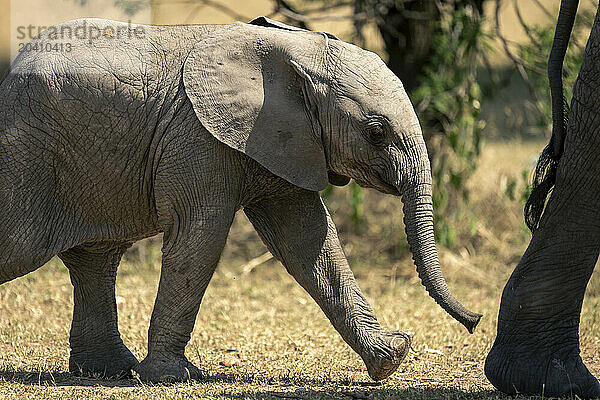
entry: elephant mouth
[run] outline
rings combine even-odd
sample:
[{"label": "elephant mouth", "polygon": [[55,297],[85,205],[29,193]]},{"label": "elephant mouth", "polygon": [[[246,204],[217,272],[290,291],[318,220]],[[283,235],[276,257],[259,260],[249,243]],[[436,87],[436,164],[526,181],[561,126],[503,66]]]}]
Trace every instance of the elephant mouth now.
[{"label": "elephant mouth", "polygon": [[374,188],[379,191],[383,193],[392,195],[397,196],[401,195],[401,194],[397,187],[393,185],[391,185],[380,179],[374,182],[368,183],[355,178],[354,179],[359,186],[365,188]]},{"label": "elephant mouth", "polygon": [[335,186],[344,186],[348,184],[351,178],[347,177],[348,176],[338,174],[330,170],[328,172],[328,177],[329,183]]},{"label": "elephant mouth", "polygon": [[389,194],[396,196],[400,196],[401,194],[397,187],[388,184],[383,182],[381,182],[380,185],[381,185],[381,189],[379,189],[380,191],[384,193]]},{"label": "elephant mouth", "polygon": [[388,184],[386,180],[384,179],[380,173],[376,171],[378,180],[377,181],[378,186],[379,184],[378,190],[379,190],[384,193],[393,195],[397,196],[401,195],[401,193],[397,185]]}]

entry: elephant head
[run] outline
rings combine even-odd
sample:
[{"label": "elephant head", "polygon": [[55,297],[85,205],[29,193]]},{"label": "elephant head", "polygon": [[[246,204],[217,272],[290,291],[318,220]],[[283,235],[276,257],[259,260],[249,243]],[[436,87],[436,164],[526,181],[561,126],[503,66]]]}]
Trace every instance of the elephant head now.
[{"label": "elephant head", "polygon": [[196,45],[184,64],[183,78],[186,92],[200,121],[209,132],[222,142],[254,159],[271,172],[297,186],[313,191],[323,190],[329,182],[342,185],[352,178],[361,186],[374,188],[385,193],[402,196],[407,237],[420,278],[430,295],[451,315],[472,332],[481,316],[466,309],[453,297],[442,275],[434,242],[430,167],[426,147],[417,117],[402,84],[377,55],[323,33],[303,31],[280,24],[263,26],[235,23],[216,31]]}]

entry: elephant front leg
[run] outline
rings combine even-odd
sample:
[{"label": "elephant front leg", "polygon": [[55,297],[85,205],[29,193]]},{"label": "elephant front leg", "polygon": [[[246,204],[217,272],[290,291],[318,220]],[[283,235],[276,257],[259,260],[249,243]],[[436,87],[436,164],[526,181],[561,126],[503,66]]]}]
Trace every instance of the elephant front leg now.
[{"label": "elephant front leg", "polygon": [[382,329],[371,307],[361,292],[345,258],[334,224],[320,198],[318,193],[297,189],[290,196],[269,199],[245,208],[245,212],[261,237],[275,257],[282,261],[288,271],[311,296],[317,303],[342,337],[362,358],[372,379],[379,380],[386,378],[394,372],[408,353],[412,336],[410,332],[397,331],[391,332]]},{"label": "elephant front leg", "polygon": [[[486,359],[485,374],[493,385],[504,392],[512,394],[521,393],[554,397],[575,395],[579,398],[595,398],[600,396],[600,385],[584,364],[580,355],[579,336],[579,321],[585,289],[597,259],[597,253],[591,257],[577,247],[577,243],[584,243],[587,235],[572,235],[574,242],[569,243],[560,239],[562,228],[547,236],[546,226],[537,231],[529,248],[504,289],[499,312],[497,337]],[[568,262],[559,262],[565,255],[565,248],[570,247]]]},{"label": "elephant front leg", "polygon": [[71,281],[74,287],[74,304],[73,319],[70,334],[70,350],[69,369],[71,373],[111,378],[120,378],[131,377],[131,368],[139,362],[124,344],[118,331],[117,312],[115,297],[115,283],[117,268],[121,257],[130,244],[101,244],[88,247],[80,246],[64,252],[59,255],[69,270]]},{"label": "elephant front leg", "polygon": [[[582,398],[600,398],[600,385],[584,364],[580,355],[579,338],[579,323],[585,291],[600,253],[600,184],[598,148],[593,143],[574,141],[578,136],[576,132],[569,132],[568,145],[558,170],[556,186],[547,204],[538,229],[534,232],[530,245],[504,288],[499,311],[497,338],[486,359],[485,374],[493,385],[504,392],[553,396],[578,396]],[[589,121],[594,119],[576,117],[575,121]],[[572,111],[580,110],[576,103]]]},{"label": "elephant front leg", "polygon": [[173,222],[165,233],[165,242],[163,246],[163,258],[158,292],[151,319],[148,338],[148,356],[134,369],[143,381],[156,382],[176,382],[202,378],[202,375],[199,369],[187,360],[184,351],[190,337],[203,296],[221,255],[235,211],[216,208],[212,209],[206,207],[199,211],[201,215],[189,216],[189,220],[181,219],[185,212],[172,212],[170,217]]}]

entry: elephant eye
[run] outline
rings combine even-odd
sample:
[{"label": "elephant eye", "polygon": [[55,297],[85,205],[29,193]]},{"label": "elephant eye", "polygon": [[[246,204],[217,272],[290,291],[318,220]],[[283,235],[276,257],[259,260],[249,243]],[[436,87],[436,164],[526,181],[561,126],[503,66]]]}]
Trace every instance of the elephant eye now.
[{"label": "elephant eye", "polygon": [[371,121],[366,124],[366,132],[367,140],[371,143],[376,146],[381,146],[384,144],[385,134],[385,130],[383,124],[379,121]]}]

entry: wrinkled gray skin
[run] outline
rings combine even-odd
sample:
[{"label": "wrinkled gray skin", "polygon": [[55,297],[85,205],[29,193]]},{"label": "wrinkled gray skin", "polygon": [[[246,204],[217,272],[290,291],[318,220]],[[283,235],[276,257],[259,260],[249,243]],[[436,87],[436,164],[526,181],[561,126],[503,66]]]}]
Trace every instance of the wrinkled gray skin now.
[{"label": "wrinkled gray skin", "polygon": [[[485,371],[487,377],[496,388],[508,393],[542,394],[547,397],[576,395],[580,398],[600,398],[600,383],[590,373],[580,357],[579,338],[579,322],[585,290],[599,256],[600,248],[600,121],[600,16],[598,12],[584,54],[581,69],[574,87],[574,93],[565,134],[561,130],[553,132],[553,143],[559,145],[557,153],[563,153],[559,160],[555,186],[539,224],[526,251],[504,289],[499,313],[497,338],[486,360]],[[577,0],[563,0],[555,38],[555,48],[566,48],[574,15],[577,9]],[[551,58],[549,72],[551,87],[560,79],[560,71],[556,73]],[[562,86],[555,91],[561,95],[555,107],[562,107]],[[560,109],[552,113],[561,116]],[[564,139],[564,150],[559,146]]]},{"label": "wrinkled gray skin", "polygon": [[[451,296],[440,271],[433,236],[430,167],[419,123],[401,83],[377,56],[324,34],[237,23],[229,26],[141,27],[147,32],[143,40],[107,38],[73,41],[72,52],[24,53],[15,61],[0,87],[0,282],[5,282],[35,270],[57,253],[68,267],[74,287],[75,304],[70,341],[70,370],[77,373],[124,376],[133,368],[145,381],[177,381],[200,377],[200,371],[183,356],[203,295],[216,266],[236,211],[242,208],[269,249],[319,305],[343,338],[363,359],[372,378],[378,380],[391,375],[408,352],[410,333],[384,331],[360,290],[347,263],[333,223],[318,193],[331,179],[340,184],[353,177],[360,185],[403,197],[407,235],[420,276],[432,297],[471,332],[481,316],[468,311]],[[134,241],[164,232],[161,278],[149,330],[148,355],[140,364],[123,344],[118,331],[114,290],[116,271],[121,255]],[[81,20],[64,23],[68,26],[127,27],[109,20]],[[42,45],[51,41],[47,33],[37,40]]]}]

